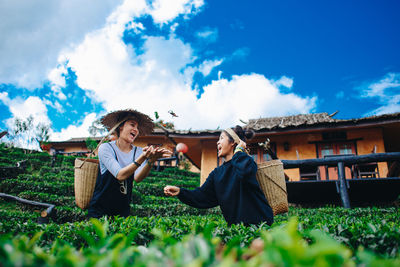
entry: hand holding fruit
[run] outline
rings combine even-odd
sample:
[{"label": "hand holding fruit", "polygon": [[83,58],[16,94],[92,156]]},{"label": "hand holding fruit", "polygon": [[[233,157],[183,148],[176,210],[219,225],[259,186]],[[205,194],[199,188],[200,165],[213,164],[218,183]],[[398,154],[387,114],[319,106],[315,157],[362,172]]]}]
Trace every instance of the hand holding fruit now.
[{"label": "hand holding fruit", "polygon": [[177,196],[180,192],[180,188],[175,186],[169,186],[169,185],[164,187],[164,194],[167,196]]}]

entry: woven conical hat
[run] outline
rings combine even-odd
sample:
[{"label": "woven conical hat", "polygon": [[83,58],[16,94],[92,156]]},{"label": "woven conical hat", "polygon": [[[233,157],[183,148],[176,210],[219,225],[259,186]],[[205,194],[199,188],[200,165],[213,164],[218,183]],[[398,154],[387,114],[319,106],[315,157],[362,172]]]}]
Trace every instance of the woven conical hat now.
[{"label": "woven conical hat", "polygon": [[131,119],[135,120],[138,123],[139,135],[146,135],[152,133],[154,127],[153,120],[147,115],[136,110],[130,109],[126,109],[124,110],[120,110],[111,112],[104,116],[100,119],[101,123],[109,130],[113,128],[117,123]]}]

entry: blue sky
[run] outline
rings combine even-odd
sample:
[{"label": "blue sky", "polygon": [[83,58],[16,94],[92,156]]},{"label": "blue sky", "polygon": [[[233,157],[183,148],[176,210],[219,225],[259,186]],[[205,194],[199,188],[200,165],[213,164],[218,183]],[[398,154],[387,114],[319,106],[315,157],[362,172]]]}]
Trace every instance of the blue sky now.
[{"label": "blue sky", "polygon": [[[0,0],[0,33],[3,37],[0,41],[0,130],[11,128],[14,119],[33,115],[36,122],[52,123],[52,140],[64,140],[88,135],[88,126],[97,118],[112,110],[127,108],[135,108],[152,116],[156,110],[163,119],[174,122],[178,129],[212,129],[240,124],[239,120],[306,113],[339,111],[335,118],[354,118],[400,111],[400,15],[400,3],[396,1],[207,1],[200,0],[116,1],[107,0],[82,2],[77,0],[37,1],[29,4]],[[180,116],[174,119],[167,113],[172,109]]]}]

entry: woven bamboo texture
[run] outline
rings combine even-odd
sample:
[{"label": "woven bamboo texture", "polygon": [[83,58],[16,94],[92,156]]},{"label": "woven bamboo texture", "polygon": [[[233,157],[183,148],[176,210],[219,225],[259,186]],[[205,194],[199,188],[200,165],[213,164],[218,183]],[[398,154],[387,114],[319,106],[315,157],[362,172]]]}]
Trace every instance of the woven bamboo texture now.
[{"label": "woven bamboo texture", "polygon": [[282,162],[279,160],[271,160],[258,164],[258,169],[256,175],[256,177],[263,192],[268,201],[268,202],[272,209],[274,214],[275,215],[283,213],[288,212],[288,205],[286,185]]},{"label": "woven bamboo texture", "polygon": [[74,177],[74,181],[75,201],[78,207],[82,209],[88,208],[91,198],[92,198],[96,181],[98,172],[98,166],[99,164],[97,159],[91,159],[77,158],[75,160]]}]

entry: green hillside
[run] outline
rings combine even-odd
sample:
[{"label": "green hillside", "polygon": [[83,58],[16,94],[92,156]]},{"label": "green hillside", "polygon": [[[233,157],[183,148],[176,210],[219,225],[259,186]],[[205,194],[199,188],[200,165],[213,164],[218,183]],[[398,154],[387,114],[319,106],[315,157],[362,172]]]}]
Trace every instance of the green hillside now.
[{"label": "green hillside", "polygon": [[[150,175],[141,183],[134,185],[131,216],[127,218],[104,218],[100,220],[87,220],[87,212],[77,207],[74,202],[74,157],[58,156],[54,160],[49,154],[35,152],[29,153],[17,148],[8,148],[0,143],[0,192],[26,199],[56,205],[56,213],[47,224],[37,224],[44,208],[20,203],[0,197],[0,261],[7,266],[13,266],[18,262],[16,256],[22,256],[21,265],[31,266],[42,265],[56,265],[62,261],[65,266],[90,265],[104,261],[116,265],[130,265],[134,263],[143,266],[154,262],[154,266],[166,266],[161,264],[167,262],[174,262],[169,266],[183,266],[190,263],[194,266],[222,265],[227,266],[239,264],[258,266],[260,262],[269,262],[275,264],[265,266],[291,266],[294,262],[302,266],[381,266],[382,262],[388,266],[396,266],[400,260],[400,214],[395,202],[393,206],[349,209],[331,206],[311,209],[296,207],[290,207],[289,213],[276,216],[272,227],[265,225],[247,227],[243,225],[227,226],[218,208],[203,210],[193,208],[179,202],[178,198],[168,198],[163,195],[163,187],[168,184],[192,189],[199,185],[199,174],[173,168],[166,169],[161,172],[151,171]],[[264,241],[264,250],[256,252],[251,244],[257,237]],[[24,160],[27,168],[9,168]],[[120,257],[113,256],[116,252]],[[148,251],[158,251],[153,254]]]}]

